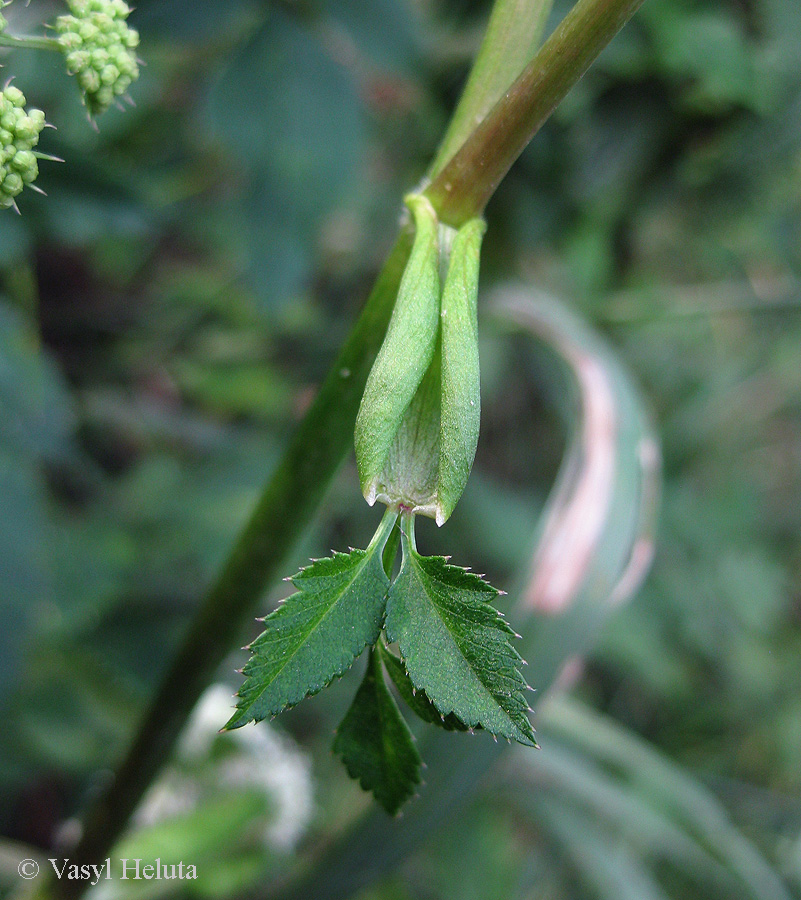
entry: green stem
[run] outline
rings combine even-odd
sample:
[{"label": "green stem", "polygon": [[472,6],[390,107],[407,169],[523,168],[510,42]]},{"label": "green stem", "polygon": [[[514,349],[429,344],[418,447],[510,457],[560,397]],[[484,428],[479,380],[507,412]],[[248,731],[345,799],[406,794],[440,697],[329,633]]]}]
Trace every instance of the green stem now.
[{"label": "green stem", "polygon": [[[169,755],[196,701],[240,638],[268,583],[280,575],[291,551],[322,500],[328,484],[352,446],[354,421],[369,370],[382,340],[411,247],[411,232],[404,228],[396,242],[361,315],[261,497],[251,519],[235,545],[219,577],[205,597],[112,782],[89,809],[81,840],[69,854],[71,864],[90,865],[104,859],[122,832],[145,791]],[[503,175],[522,149],[524,136],[533,134],[565,93],[642,0],[580,0],[575,9],[427,190],[439,213],[454,225],[479,214]],[[79,897],[88,882],[63,880],[49,883],[50,894]],[[502,61],[504,48],[496,48],[494,58]],[[41,894],[49,891],[43,882]],[[586,40],[588,47],[575,45]]]},{"label": "green stem", "polygon": [[528,63],[538,47],[553,0],[496,0],[488,22],[486,32],[460,99],[430,170],[430,178],[435,177],[462,145]]},{"label": "green stem", "polygon": [[425,191],[441,218],[455,228],[481,213],[508,170],[557,105],[641,4],[644,0],[579,0],[534,58]]},{"label": "green stem", "polygon": [[[360,317],[269,482],[246,528],[238,539],[220,575],[204,599],[112,783],[90,808],[80,842],[70,853],[71,864],[89,865],[105,858],[122,831],[145,790],[168,757],[196,701],[215,676],[228,653],[237,646],[249,619],[254,615],[267,583],[281,576],[288,557],[322,500],[328,485],[353,444],[353,425],[368,373],[387,326],[399,284],[411,247],[411,231],[403,230],[395,244]],[[53,891],[63,897],[79,897],[87,886],[84,882],[63,880],[53,884]]]},{"label": "green stem", "polygon": [[5,33],[0,33],[0,47],[5,47],[19,49],[48,50],[51,51],[61,51],[61,46],[56,38],[28,36],[15,36]]}]

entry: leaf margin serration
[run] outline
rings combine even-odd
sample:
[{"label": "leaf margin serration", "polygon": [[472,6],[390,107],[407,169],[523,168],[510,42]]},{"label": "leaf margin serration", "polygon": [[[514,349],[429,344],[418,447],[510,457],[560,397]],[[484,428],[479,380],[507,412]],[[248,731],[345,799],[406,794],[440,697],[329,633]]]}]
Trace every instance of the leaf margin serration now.
[{"label": "leaf margin serration", "polygon": [[[404,558],[400,573],[391,586],[387,600],[385,630],[389,641],[397,643],[407,671],[416,688],[424,691],[441,715],[453,714],[471,729],[480,726],[489,732],[532,747],[538,747],[528,715],[530,709],[523,692],[530,689],[518,668],[525,663],[507,638],[517,636],[499,611],[485,597],[494,599],[501,593],[478,575],[463,568],[449,564],[445,557],[422,557],[414,548],[407,533],[403,535]],[[430,568],[443,578],[442,586],[480,596],[474,605],[468,604],[464,607],[485,620],[479,624],[495,629],[494,643],[503,654],[504,671],[498,673],[512,681],[512,690],[488,687],[472,667],[436,604],[430,600],[434,613],[440,620],[486,694],[490,696],[509,724],[501,729],[488,721],[485,715],[471,711],[466,699],[472,686],[468,684],[459,691],[452,689],[448,699],[435,682],[436,665],[432,665],[430,653],[427,663],[420,664],[420,645],[415,646],[415,638],[424,630],[419,622],[412,630],[412,643],[408,640],[409,630],[399,626],[399,618],[404,612],[402,592],[410,590],[403,582]],[[429,632],[426,636],[429,641],[436,638]],[[440,648],[439,662],[445,659]]]},{"label": "leaf margin serration", "polygon": [[[225,725],[223,730],[232,730],[249,723],[273,717],[321,691],[336,678],[341,677],[352,665],[365,648],[375,643],[380,634],[383,623],[386,600],[390,584],[382,566],[381,555],[383,542],[371,543],[367,550],[350,550],[347,554],[335,550],[331,556],[315,560],[288,579],[297,590],[264,619],[265,629],[249,646],[251,656],[241,673],[246,677],[237,694],[237,710]],[[326,673],[306,679],[307,687],[292,691],[284,701],[272,703],[254,713],[253,709],[265,693],[297,655],[310,636],[353,586],[363,572],[372,564],[373,574],[382,587],[380,598],[377,594],[372,598],[375,603],[373,620],[363,624],[368,626],[359,638],[351,642],[351,649],[340,654],[338,661],[327,667]],[[294,614],[304,597],[308,597],[309,591],[304,584],[316,578],[335,577],[338,572],[324,570],[353,560],[357,561],[357,571],[313,627],[308,630],[307,639],[296,645],[293,652],[260,690],[254,694],[256,681],[259,676],[259,663],[261,650],[270,644],[272,627]],[[328,646],[341,649],[343,644],[338,640],[330,640]]]}]

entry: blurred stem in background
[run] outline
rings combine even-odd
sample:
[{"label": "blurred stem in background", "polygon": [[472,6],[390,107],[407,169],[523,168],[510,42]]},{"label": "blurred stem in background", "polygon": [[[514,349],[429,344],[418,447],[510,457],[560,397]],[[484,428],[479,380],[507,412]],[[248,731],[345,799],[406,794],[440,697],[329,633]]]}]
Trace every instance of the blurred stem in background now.
[{"label": "blurred stem in background", "polygon": [[[361,315],[265,489],[251,519],[233,549],[218,578],[207,593],[115,777],[89,809],[79,844],[68,850],[72,864],[90,864],[107,856],[152,780],[167,759],[195,703],[241,635],[268,583],[282,574],[288,555],[321,503],[327,487],[351,447],[353,423],[368,372],[387,325],[410,246],[410,231],[402,230]],[[553,110],[643,0],[580,0],[540,51],[525,65],[540,34],[551,0],[498,0],[478,60],[481,75],[471,79],[432,169],[435,179],[426,191],[438,212],[453,225],[481,213],[506,172]],[[65,880],[41,885],[37,895],[80,896],[87,883]],[[522,65],[525,69],[507,89]]]}]

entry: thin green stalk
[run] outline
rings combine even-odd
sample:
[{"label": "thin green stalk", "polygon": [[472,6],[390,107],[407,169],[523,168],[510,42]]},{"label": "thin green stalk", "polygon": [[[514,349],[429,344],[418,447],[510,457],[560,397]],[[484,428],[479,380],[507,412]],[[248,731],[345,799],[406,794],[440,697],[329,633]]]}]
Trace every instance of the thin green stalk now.
[{"label": "thin green stalk", "polygon": [[59,51],[62,49],[57,39],[45,37],[25,36],[14,36],[3,32],[0,36],[0,47],[5,47],[19,49],[27,49],[40,50]]},{"label": "thin green stalk", "polygon": [[[369,370],[385,331],[411,246],[411,233],[404,229],[395,244],[360,317],[260,499],[252,517],[234,547],[220,575],[204,599],[113,781],[90,808],[79,844],[69,852],[71,864],[89,865],[105,858],[121,834],[143,794],[169,755],[194,705],[244,631],[268,583],[282,574],[289,554],[318,507],[330,481],[352,446],[354,421]],[[574,11],[427,190],[440,214],[456,224],[480,213],[500,180],[524,146],[523,137],[532,134],[642,0],[580,0]],[[88,882],[63,880],[39,885],[38,896],[79,897]],[[502,61],[511,48],[497,47],[487,57]],[[576,41],[587,41],[588,47],[574,45]],[[466,109],[474,102],[468,96]]]},{"label": "thin green stalk", "polygon": [[458,150],[501,97],[504,92],[530,61],[540,43],[545,24],[552,7],[553,0],[496,0],[490,15],[485,34],[460,99],[430,170],[430,177],[434,178]]},{"label": "thin green stalk", "polygon": [[579,0],[534,58],[425,191],[441,218],[455,228],[481,213],[508,170],[569,90],[583,75],[602,50],[642,4],[643,0]]}]

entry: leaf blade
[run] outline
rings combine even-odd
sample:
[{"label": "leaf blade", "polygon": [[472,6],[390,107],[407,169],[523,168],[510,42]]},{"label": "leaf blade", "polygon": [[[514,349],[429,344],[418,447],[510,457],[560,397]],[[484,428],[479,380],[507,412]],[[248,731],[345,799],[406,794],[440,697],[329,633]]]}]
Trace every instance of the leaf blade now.
[{"label": "leaf blade", "polygon": [[364,790],[370,791],[389,814],[394,815],[413,794],[421,779],[420,771],[422,762],[410,730],[384,681],[378,652],[372,650],[364,679],[338,730],[333,746],[334,752],[341,757],[350,776],[358,781]]},{"label": "leaf blade", "polygon": [[400,574],[389,591],[385,628],[390,641],[397,642],[409,675],[416,688],[424,691],[442,715],[454,714],[469,727],[481,726],[492,733],[533,747],[537,746],[533,730],[527,716],[528,706],[523,693],[527,686],[518,668],[522,661],[508,640],[514,633],[490,602],[499,592],[475,574],[448,564],[443,557],[422,557],[415,551],[409,533],[413,522],[407,520],[407,532],[403,537],[404,558]]},{"label": "leaf blade", "polygon": [[251,644],[252,656],[243,671],[246,679],[238,693],[237,711],[224,728],[231,729],[276,715],[321,690],[335,678],[342,675],[366,647],[375,643],[381,631],[389,582],[383,567],[382,550],[394,524],[394,516],[388,512],[367,550],[354,550],[315,561],[291,579],[298,591],[265,619],[265,631]]},{"label": "leaf blade", "polygon": [[386,670],[402,698],[410,708],[424,722],[435,725],[449,731],[467,731],[467,726],[451,713],[446,716],[442,716],[423,690],[416,689],[409,676],[401,659],[396,656],[379,641],[380,654]]}]

